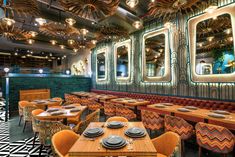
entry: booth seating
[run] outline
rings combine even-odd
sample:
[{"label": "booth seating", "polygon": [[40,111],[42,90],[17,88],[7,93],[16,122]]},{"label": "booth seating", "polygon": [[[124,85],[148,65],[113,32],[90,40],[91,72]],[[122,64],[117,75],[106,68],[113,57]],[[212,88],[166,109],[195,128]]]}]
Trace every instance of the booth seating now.
[{"label": "booth seating", "polygon": [[225,110],[230,112],[235,113],[235,102],[230,102],[213,100],[199,99],[194,98],[190,98],[171,96],[165,96],[149,94],[132,93],[124,92],[109,91],[92,89],[91,92],[97,93],[100,94],[107,94],[116,95],[120,97],[128,97],[136,99],[143,99],[147,100],[151,102],[151,104],[157,103],[164,102],[172,103],[185,106],[187,105],[194,106],[201,108],[215,110]]}]

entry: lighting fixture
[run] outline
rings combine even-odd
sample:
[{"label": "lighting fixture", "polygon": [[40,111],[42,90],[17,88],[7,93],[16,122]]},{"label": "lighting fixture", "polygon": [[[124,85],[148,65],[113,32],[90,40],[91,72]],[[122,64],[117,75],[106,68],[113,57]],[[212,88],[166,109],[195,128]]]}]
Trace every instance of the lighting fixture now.
[{"label": "lighting fixture", "polygon": [[7,67],[5,67],[4,70],[5,73],[7,73],[11,70]]},{"label": "lighting fixture", "polygon": [[65,74],[66,73],[68,75],[70,75],[70,70],[66,70]]},{"label": "lighting fixture", "polygon": [[71,26],[72,26],[77,22],[73,19],[71,18],[67,18],[65,19],[66,23],[67,23]]},{"label": "lighting fixture", "polygon": [[89,32],[87,29],[83,28],[82,30],[81,28],[81,32],[84,36],[85,35]]},{"label": "lighting fixture", "polygon": [[55,40],[50,40],[50,41],[52,45],[56,45],[57,41]]},{"label": "lighting fixture", "polygon": [[94,44],[94,46],[97,42],[97,40],[91,40],[92,44]]},{"label": "lighting fixture", "polygon": [[219,7],[215,4],[210,5],[206,10],[205,8],[205,12],[210,13],[212,13]]},{"label": "lighting fixture", "polygon": [[52,56],[52,53],[48,54],[51,56]]},{"label": "lighting fixture", "polygon": [[32,54],[33,54],[33,51],[29,52]]},{"label": "lighting fixture", "polygon": [[16,52],[13,54],[16,56],[19,54]]},{"label": "lighting fixture", "polygon": [[233,41],[233,37],[229,37],[228,40],[232,42]]},{"label": "lighting fixture", "polygon": [[78,49],[74,48],[73,50],[76,54],[78,51]]},{"label": "lighting fixture", "polygon": [[139,1],[140,0],[126,0],[126,6],[127,4],[130,8],[134,8],[137,4],[138,6]]},{"label": "lighting fixture", "polygon": [[210,43],[214,38],[212,35],[211,37],[207,37],[207,39]]},{"label": "lighting fixture", "polygon": [[46,19],[40,18],[36,18],[35,21],[40,25],[42,25],[46,23]]},{"label": "lighting fixture", "polygon": [[28,44],[33,44],[35,41],[36,40],[30,39],[26,40],[28,41]]},{"label": "lighting fixture", "polygon": [[15,20],[14,19],[10,19],[10,18],[5,17],[1,19],[4,21],[2,22],[4,22],[9,26],[13,25],[14,23],[15,25]]},{"label": "lighting fixture", "polygon": [[73,39],[69,39],[68,42],[70,45],[73,45],[75,41]]},{"label": "lighting fixture", "polygon": [[66,47],[63,45],[59,45],[61,49],[64,49]]},{"label": "lighting fixture", "polygon": [[171,22],[167,22],[164,24],[164,28],[165,27],[169,29],[171,27],[172,23]]},{"label": "lighting fixture", "polygon": [[151,0],[152,3],[156,1],[155,0]]},{"label": "lighting fixture", "polygon": [[142,26],[142,22],[140,21],[135,21],[135,23],[134,21],[132,25],[137,29],[141,28]]},{"label": "lighting fixture", "polygon": [[34,31],[30,31],[29,33],[32,37],[36,37],[38,34],[38,33]]},{"label": "lighting fixture", "polygon": [[43,69],[40,69],[38,70],[41,75],[43,73]]},{"label": "lighting fixture", "polygon": [[150,50],[150,48],[146,48],[146,52],[149,52]]},{"label": "lighting fixture", "polygon": [[230,28],[228,29],[226,29],[225,32],[226,34],[230,34],[232,31],[232,29]]}]

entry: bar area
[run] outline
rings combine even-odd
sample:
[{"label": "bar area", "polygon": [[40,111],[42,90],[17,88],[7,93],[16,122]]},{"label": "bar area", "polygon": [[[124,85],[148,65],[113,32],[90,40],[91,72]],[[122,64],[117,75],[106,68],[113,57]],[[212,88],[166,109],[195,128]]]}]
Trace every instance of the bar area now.
[{"label": "bar area", "polygon": [[235,157],[235,33],[235,0],[64,0],[0,0],[0,157],[172,157]]}]

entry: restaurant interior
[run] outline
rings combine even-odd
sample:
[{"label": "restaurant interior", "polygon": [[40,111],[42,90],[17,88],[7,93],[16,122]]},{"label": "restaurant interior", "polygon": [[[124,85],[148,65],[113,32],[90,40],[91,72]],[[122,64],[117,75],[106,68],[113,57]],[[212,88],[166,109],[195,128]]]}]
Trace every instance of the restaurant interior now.
[{"label": "restaurant interior", "polygon": [[0,157],[172,157],[235,157],[235,49],[235,0],[0,0]]}]

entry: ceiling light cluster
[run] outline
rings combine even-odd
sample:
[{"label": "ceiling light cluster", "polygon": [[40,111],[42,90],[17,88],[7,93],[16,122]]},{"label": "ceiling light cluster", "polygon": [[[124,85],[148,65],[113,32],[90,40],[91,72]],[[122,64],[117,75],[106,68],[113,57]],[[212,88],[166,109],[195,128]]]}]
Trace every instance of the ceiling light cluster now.
[{"label": "ceiling light cluster", "polygon": [[77,21],[71,18],[67,18],[66,17],[65,22],[71,26],[73,26],[76,22]]},{"label": "ceiling light cluster", "polygon": [[2,22],[4,22],[9,26],[13,25],[14,23],[15,25],[15,20],[10,18],[5,17],[1,19],[4,21]]},{"label": "ceiling light cluster", "polygon": [[138,5],[139,1],[140,0],[126,0],[126,5],[127,5],[131,8],[133,8]]},{"label": "ceiling light cluster", "polygon": [[141,21],[134,21],[132,25],[137,29],[140,29],[143,25]]}]

